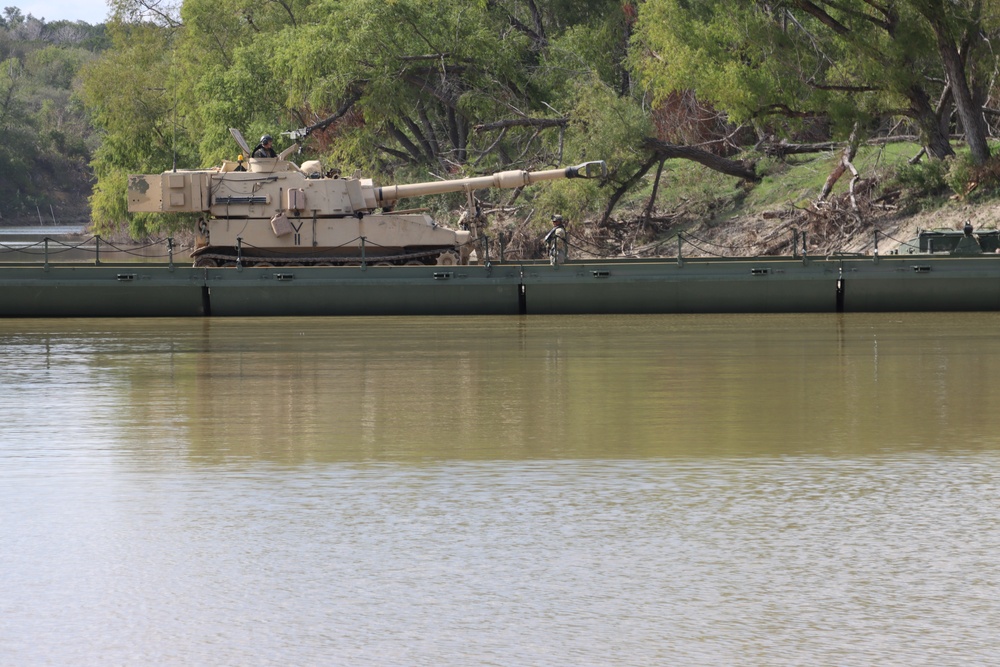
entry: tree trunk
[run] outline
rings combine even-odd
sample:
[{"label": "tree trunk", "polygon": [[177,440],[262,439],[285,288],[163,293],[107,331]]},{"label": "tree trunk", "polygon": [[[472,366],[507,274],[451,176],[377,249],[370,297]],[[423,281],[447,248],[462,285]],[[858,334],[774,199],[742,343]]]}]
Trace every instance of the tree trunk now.
[{"label": "tree trunk", "polygon": [[819,200],[823,201],[828,197],[836,183],[847,170],[852,167],[852,162],[855,158],[858,146],[858,124],[855,123],[848,142],[843,151],[838,165],[829,176],[822,189]]},{"label": "tree trunk", "polygon": [[622,7],[624,15],[622,40],[621,44],[622,54],[617,64],[620,76],[619,93],[620,97],[625,97],[631,88],[631,70],[626,64],[629,52],[629,46],[631,42],[633,33],[633,26],[637,13],[634,3],[630,2],[622,3]]},{"label": "tree trunk", "polygon": [[390,133],[406,150],[412,157],[414,162],[418,164],[424,163],[427,161],[425,156],[421,152],[419,148],[400,130],[391,122],[386,126]]},{"label": "tree trunk", "polygon": [[649,225],[652,213],[655,203],[661,178],[665,160],[660,160],[655,177],[651,195],[644,214],[644,224]]},{"label": "tree trunk", "polygon": [[653,165],[663,159],[655,154],[642,165],[636,173],[625,182],[617,188],[608,201],[600,222],[598,227],[603,227],[607,225],[613,210],[617,203],[626,192],[630,189],[651,169]]},{"label": "tree trunk", "polygon": [[438,139],[433,125],[427,113],[426,108],[422,101],[418,101],[417,107],[420,120],[424,127],[424,132],[429,144],[434,158],[440,161],[442,154],[441,145]]},{"label": "tree trunk", "polygon": [[429,164],[434,164],[437,159],[437,155],[426,136],[422,132],[417,124],[408,116],[404,116],[402,119],[407,128],[423,151],[425,157],[425,161]]},{"label": "tree trunk", "polygon": [[954,43],[946,39],[944,35],[938,33],[939,49],[946,69],[956,108],[963,127],[967,143],[974,163],[980,165],[988,161],[990,153],[987,141],[987,130],[981,107],[976,105],[968,84],[965,65]]},{"label": "tree trunk", "polygon": [[980,39],[982,4],[981,0],[975,0],[967,7],[965,37],[961,40],[965,53],[960,52],[959,42],[954,35],[948,19],[949,13],[958,11],[941,0],[932,2],[915,3],[917,10],[929,24],[935,35],[939,52],[947,77],[947,84],[965,134],[966,141],[975,164],[984,164],[990,156],[987,140],[987,126],[983,116],[982,103],[977,103],[969,84],[966,67],[966,58],[974,40]]},{"label": "tree trunk", "polygon": [[928,155],[936,159],[942,159],[955,154],[951,146],[948,134],[942,130],[940,119],[931,104],[929,97],[924,89],[914,84],[907,92],[910,103],[909,115],[916,121],[921,133],[921,138]]}]

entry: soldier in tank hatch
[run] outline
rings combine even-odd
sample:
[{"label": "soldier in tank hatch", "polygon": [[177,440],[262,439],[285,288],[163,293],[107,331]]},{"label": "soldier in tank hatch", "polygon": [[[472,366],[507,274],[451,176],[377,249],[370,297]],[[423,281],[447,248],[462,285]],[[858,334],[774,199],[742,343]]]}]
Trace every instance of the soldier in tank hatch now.
[{"label": "soldier in tank hatch", "polygon": [[252,157],[257,158],[275,158],[278,156],[273,147],[273,141],[271,135],[266,134],[261,137],[260,143],[253,150]]}]

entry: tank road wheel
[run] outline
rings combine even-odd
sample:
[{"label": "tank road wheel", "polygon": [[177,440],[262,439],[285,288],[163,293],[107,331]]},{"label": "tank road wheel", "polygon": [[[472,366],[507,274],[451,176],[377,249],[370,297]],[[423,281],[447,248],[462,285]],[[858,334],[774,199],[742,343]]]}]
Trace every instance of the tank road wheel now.
[{"label": "tank road wheel", "polygon": [[405,263],[405,266],[425,266],[424,262],[417,260],[410,260]]},{"label": "tank road wheel", "polygon": [[457,253],[453,251],[447,251],[440,254],[437,259],[437,265],[442,266],[454,266],[459,264],[459,257]]},{"label": "tank road wheel", "polygon": [[376,263],[372,266],[382,267],[393,266],[392,262],[386,261],[381,261]]},{"label": "tank road wheel", "polygon": [[195,259],[193,266],[196,268],[217,268],[219,265],[218,261],[210,258],[199,257]]},{"label": "tank road wheel", "polygon": [[253,265],[254,268],[274,268],[275,264],[268,262],[261,262]]}]

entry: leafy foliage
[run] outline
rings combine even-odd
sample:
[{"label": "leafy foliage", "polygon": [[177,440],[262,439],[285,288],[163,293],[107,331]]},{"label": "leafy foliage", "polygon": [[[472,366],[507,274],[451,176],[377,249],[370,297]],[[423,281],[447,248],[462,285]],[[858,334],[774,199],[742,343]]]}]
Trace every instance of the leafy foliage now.
[{"label": "leafy foliage", "polygon": [[[305,142],[303,157],[318,157],[346,172],[358,169],[383,180],[459,176],[512,168],[541,168],[575,161],[585,152],[597,159],[605,148],[621,154],[622,167],[636,159],[620,141],[624,131],[634,147],[644,123],[638,98],[611,93],[622,81],[626,20],[621,3],[608,0],[480,0],[464,3],[447,0],[291,0],[263,4],[246,0],[186,0],[178,13],[163,12],[164,7],[139,0],[116,0],[116,20],[108,29],[114,46],[99,63],[85,69],[84,90],[95,124],[105,132],[106,143],[93,162],[98,181],[120,179],[125,170],[163,170],[169,166],[172,147],[182,168],[216,163],[235,154],[227,128],[238,127],[248,137],[305,127],[332,117]],[[122,202],[110,202],[115,188],[100,186],[93,198],[95,221],[111,226],[123,220]],[[609,108],[582,102],[603,85]],[[148,231],[155,222],[129,223],[134,231]],[[597,144],[595,127],[615,131]],[[509,122],[504,128],[485,129],[498,122]],[[163,89],[159,97],[144,91]]]},{"label": "leafy foliage", "polygon": [[103,27],[63,21],[49,23],[23,14],[15,7],[7,7],[0,18],[0,211],[5,221],[57,216],[64,220],[85,218],[88,183],[87,162],[98,141],[75,90],[77,72],[106,44]]},{"label": "leafy foliage", "polygon": [[[982,73],[996,71],[997,57],[986,49],[983,37],[997,28],[980,0],[949,2],[942,0],[906,0],[890,3],[874,3],[863,0],[786,0],[782,2],[723,0],[651,0],[641,5],[637,36],[644,49],[633,53],[633,63],[659,100],[679,90],[694,89],[700,97],[726,111],[735,122],[753,122],[761,133],[790,131],[805,119],[828,118],[836,135],[845,138],[857,124],[870,131],[891,117],[904,117],[915,125],[933,157],[952,155],[947,128],[953,101],[971,141],[984,138],[983,128],[975,127],[975,108],[969,117],[964,115],[976,99],[983,100]],[[942,95],[947,81],[950,96]]]},{"label": "leafy foliage", "polygon": [[[98,182],[92,201],[95,222],[107,230],[126,224],[134,235],[184,221],[130,215],[125,212],[123,179],[126,173],[206,166],[236,155],[227,128],[239,127],[248,138],[306,128],[302,159],[318,158],[348,174],[356,169],[383,182],[464,176],[512,168],[544,168],[592,159],[606,159],[611,170],[605,184],[566,183],[514,192],[498,206],[529,203],[538,221],[556,209],[577,218],[606,215],[624,192],[644,192],[651,182],[646,176],[662,155],[646,139],[676,136],[650,122],[666,101],[684,95],[710,107],[712,123],[726,131],[729,148],[780,137],[846,138],[856,132],[862,138],[899,126],[918,135],[932,158],[953,155],[951,133],[965,130],[977,168],[985,161],[974,143],[997,60],[986,46],[1000,30],[1000,0],[906,0],[878,3],[867,0],[576,0],[273,0],[113,0],[114,19],[102,34],[112,45],[97,62],[83,64],[82,98],[105,140],[91,162]],[[47,82],[62,83],[76,64],[67,54],[42,53],[30,62]],[[75,149],[51,132],[49,143]],[[706,121],[685,135],[697,138]]]}]

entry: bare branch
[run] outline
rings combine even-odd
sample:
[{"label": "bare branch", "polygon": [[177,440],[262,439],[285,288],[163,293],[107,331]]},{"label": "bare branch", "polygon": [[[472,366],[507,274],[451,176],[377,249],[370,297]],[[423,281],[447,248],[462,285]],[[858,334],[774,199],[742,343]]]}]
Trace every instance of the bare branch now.
[{"label": "bare branch", "polygon": [[851,32],[848,28],[835,19],[823,9],[809,0],[793,0],[794,5],[803,11],[811,15],[825,25],[838,34],[843,36]]},{"label": "bare branch", "polygon": [[349,86],[346,99],[334,114],[309,126],[285,134],[296,140],[304,138],[315,131],[324,129],[346,115],[363,94],[365,82],[356,82]]},{"label": "bare branch", "polygon": [[437,60],[451,57],[450,53],[446,52],[444,53],[437,53],[420,55],[404,56],[399,56],[399,60],[406,62],[429,60]]},{"label": "bare branch", "polygon": [[[599,224],[602,227],[606,225],[610,219],[611,213],[618,202],[626,192],[643,178],[648,171],[656,164],[666,158],[654,153],[633,175],[618,187],[609,199]],[[662,143],[655,139],[649,138],[646,140]]]},{"label": "bare branch", "polygon": [[404,147],[411,157],[412,160],[418,163],[423,163],[427,161],[426,156],[423,155],[418,147],[410,140],[408,136],[396,127],[394,123],[388,122],[387,128],[392,136]]},{"label": "bare branch", "polygon": [[818,90],[846,92],[852,93],[875,92],[883,90],[884,89],[872,86],[853,86],[841,85],[821,84],[817,83],[813,80],[810,80],[805,83],[809,86]]},{"label": "bare branch", "polygon": [[[824,201],[828,197],[836,183],[845,172],[850,169],[856,180],[858,173],[852,163],[853,160],[856,155],[858,146],[858,125],[856,122],[846,146],[845,146],[840,160],[837,166],[828,177],[822,189],[819,197],[819,201]],[[857,205],[852,188],[851,196],[852,206],[856,209]]]},{"label": "bare branch", "polygon": [[535,118],[522,118],[520,119],[511,119],[481,124],[474,126],[473,130],[477,133],[501,129],[507,129],[513,127],[533,127],[537,128],[560,127],[564,127],[568,125],[568,118],[553,119]]},{"label": "bare branch", "polygon": [[710,152],[689,146],[680,146],[671,144],[652,137],[648,137],[643,140],[643,147],[653,153],[655,159],[651,161],[647,170],[659,159],[672,159],[677,158],[695,161],[711,169],[752,182],[759,182],[760,178],[753,167],[741,162],[720,157]]},{"label": "bare branch", "polygon": [[496,140],[482,152],[473,165],[478,166],[481,161],[499,145],[506,135],[507,131],[507,127],[501,130],[501,131]]},{"label": "bare branch", "polygon": [[772,104],[760,110],[757,115],[763,115],[769,112],[777,112],[784,116],[792,118],[814,118],[822,115],[821,113],[810,111],[798,111],[791,109],[787,104]]},{"label": "bare branch", "polygon": [[288,3],[283,0],[271,0],[282,7],[288,15],[293,27],[298,27],[294,14],[291,7]]}]

